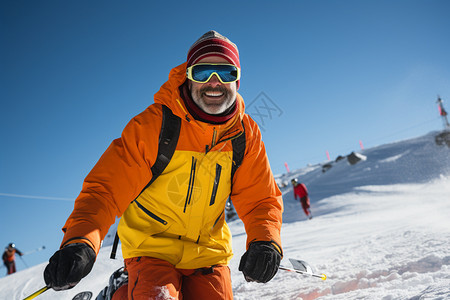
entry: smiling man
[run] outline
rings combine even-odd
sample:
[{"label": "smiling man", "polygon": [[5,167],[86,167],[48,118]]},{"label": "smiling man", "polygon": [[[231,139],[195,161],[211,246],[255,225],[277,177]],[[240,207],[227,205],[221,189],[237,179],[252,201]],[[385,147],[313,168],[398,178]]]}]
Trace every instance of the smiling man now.
[{"label": "smiling man", "polygon": [[[274,180],[257,124],[244,112],[244,99],[237,93],[241,74],[238,49],[230,40],[214,31],[209,31],[196,41],[188,51],[187,62],[171,70],[168,80],[154,96],[155,103],[131,120],[120,137],[112,143],[86,178],[74,209],[63,228],[65,234],[60,249],[51,258],[44,272],[44,276],[47,286],[57,290],[72,288],[91,270],[103,239],[117,216],[121,218],[118,229],[129,280],[115,295],[113,299],[233,299],[229,263],[232,257],[231,234],[225,220],[224,208],[230,197],[239,216],[244,223],[247,235],[247,250],[241,259],[239,267],[247,281],[268,282],[277,272],[282,255],[280,236],[282,209],[281,193]],[[171,145],[171,151],[164,145]]]},{"label": "smiling man", "polygon": [[[209,114],[216,115],[225,113],[229,108],[235,105],[237,90],[236,83],[223,83],[217,75],[213,74],[206,83],[198,82],[194,81],[193,79],[188,81],[189,87],[193,101],[200,109]],[[200,61],[198,67],[208,68],[210,64],[217,64],[217,68],[221,64],[228,62],[223,58],[215,56],[212,57],[205,58]],[[223,66],[227,68],[232,68],[232,66]]]}]

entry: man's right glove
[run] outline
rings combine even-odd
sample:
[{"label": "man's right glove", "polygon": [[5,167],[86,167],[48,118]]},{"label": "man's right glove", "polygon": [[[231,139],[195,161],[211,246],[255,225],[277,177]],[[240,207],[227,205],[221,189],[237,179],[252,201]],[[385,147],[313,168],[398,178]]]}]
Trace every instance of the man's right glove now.
[{"label": "man's right glove", "polygon": [[94,264],[96,257],[95,251],[89,246],[83,243],[73,243],[75,244],[70,244],[59,250],[51,257],[47,266],[44,271],[44,279],[47,286],[57,291],[73,288],[76,284],[90,272]]},{"label": "man's right glove", "polygon": [[262,283],[265,283],[271,280],[277,272],[281,261],[281,255],[279,251],[271,242],[263,241],[251,242],[248,249],[242,257],[239,266],[239,271],[243,272],[246,281],[254,281]]}]

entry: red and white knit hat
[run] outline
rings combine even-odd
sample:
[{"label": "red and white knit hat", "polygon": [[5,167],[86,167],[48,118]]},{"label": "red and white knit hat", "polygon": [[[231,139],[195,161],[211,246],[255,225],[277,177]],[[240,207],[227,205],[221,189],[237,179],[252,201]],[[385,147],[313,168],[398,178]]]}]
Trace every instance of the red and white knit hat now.
[{"label": "red and white knit hat", "polygon": [[211,30],[206,33],[199,38],[190,48],[188,52],[187,59],[187,67],[196,64],[200,60],[206,57],[213,56],[219,56],[225,58],[229,63],[234,65],[240,68],[239,55],[237,46],[224,36],[215,31]]}]

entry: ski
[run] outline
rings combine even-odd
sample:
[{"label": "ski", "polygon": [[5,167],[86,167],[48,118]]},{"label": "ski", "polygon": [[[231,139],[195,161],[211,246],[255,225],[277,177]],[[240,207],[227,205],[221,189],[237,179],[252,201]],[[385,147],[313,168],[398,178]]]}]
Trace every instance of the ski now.
[{"label": "ski", "polygon": [[90,300],[93,294],[91,293],[93,292],[87,291],[83,291],[85,292],[81,292],[76,295],[71,299],[73,300]]},{"label": "ski", "polygon": [[300,260],[289,258],[290,263],[291,263],[293,268],[289,268],[281,266],[280,265],[279,269],[287,271],[295,272],[300,274],[307,275],[314,277],[321,278],[322,280],[326,280],[327,276],[324,274],[317,274],[313,272],[312,268],[309,264],[302,260]]}]

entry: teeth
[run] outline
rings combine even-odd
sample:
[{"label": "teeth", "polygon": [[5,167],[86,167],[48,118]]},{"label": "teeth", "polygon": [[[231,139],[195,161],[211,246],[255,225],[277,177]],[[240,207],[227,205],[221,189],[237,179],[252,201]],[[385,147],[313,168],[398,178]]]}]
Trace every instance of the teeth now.
[{"label": "teeth", "polygon": [[223,93],[217,92],[207,92],[205,93],[207,96],[214,97],[218,97],[223,95]]}]

